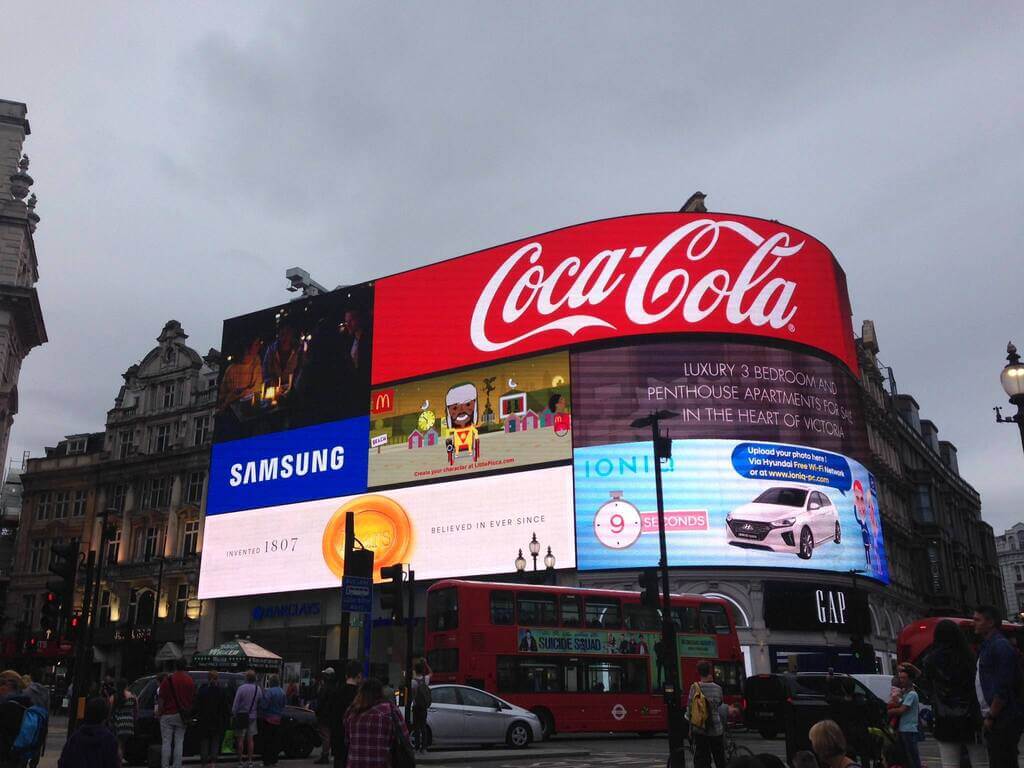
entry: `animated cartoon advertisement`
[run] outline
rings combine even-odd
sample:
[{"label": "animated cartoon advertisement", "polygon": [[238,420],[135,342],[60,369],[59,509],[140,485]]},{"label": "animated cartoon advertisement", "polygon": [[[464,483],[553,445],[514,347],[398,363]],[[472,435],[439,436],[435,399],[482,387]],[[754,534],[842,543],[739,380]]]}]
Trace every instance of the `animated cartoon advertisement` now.
[{"label": "animated cartoon advertisement", "polygon": [[568,353],[564,352],[523,359],[372,390],[370,396],[369,487],[455,478],[482,472],[570,460],[572,455],[572,424]]}]

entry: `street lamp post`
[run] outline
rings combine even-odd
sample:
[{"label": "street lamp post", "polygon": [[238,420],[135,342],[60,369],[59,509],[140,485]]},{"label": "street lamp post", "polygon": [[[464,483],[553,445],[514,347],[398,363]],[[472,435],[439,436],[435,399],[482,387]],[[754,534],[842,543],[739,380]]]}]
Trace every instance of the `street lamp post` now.
[{"label": "street lamp post", "polygon": [[521,574],[525,571],[526,565],[526,561],[523,555],[521,547],[518,551],[518,554],[514,562],[517,572]]},{"label": "street lamp post", "polygon": [[534,531],[531,541],[529,543],[529,549],[533,562],[533,570],[537,571],[537,561],[541,546]]},{"label": "street lamp post", "polygon": [[665,675],[664,690],[668,716],[669,746],[669,768],[685,768],[684,730],[679,687],[679,659],[675,627],[671,612],[671,604],[665,523],[661,461],[671,458],[671,439],[660,434],[660,421],[678,417],[679,413],[663,410],[652,413],[646,417],[634,420],[630,425],[634,428],[650,427],[651,431],[655,463],[655,484],[658,519],[662,597],[662,622],[661,659]]},{"label": "street lamp post", "polygon": [[1002,417],[1001,407],[994,407],[997,423],[1015,423],[1019,429],[1022,443],[1024,447],[1024,366],[1014,344],[1010,342],[1007,346],[1007,363],[1000,375],[1000,382],[1012,405],[1016,406],[1016,413],[1009,417]]}]

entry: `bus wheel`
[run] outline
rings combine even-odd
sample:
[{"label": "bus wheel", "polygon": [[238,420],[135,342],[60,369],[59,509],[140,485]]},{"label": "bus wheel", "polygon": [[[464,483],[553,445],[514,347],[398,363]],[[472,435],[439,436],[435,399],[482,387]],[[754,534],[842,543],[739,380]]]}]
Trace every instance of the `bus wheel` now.
[{"label": "bus wheel", "polygon": [[541,726],[542,740],[548,740],[555,734],[555,725],[553,716],[547,709],[540,707],[530,711],[537,716],[540,721]]}]

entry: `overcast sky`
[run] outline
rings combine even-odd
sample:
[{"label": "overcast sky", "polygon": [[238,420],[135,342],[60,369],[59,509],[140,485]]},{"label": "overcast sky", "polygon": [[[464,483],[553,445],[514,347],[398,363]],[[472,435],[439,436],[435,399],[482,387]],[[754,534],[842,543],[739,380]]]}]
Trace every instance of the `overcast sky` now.
[{"label": "overcast sky", "polygon": [[221,319],[288,299],[283,270],[301,264],[323,284],[351,283],[573,223],[628,213],[676,209],[697,188],[708,194],[709,209],[775,218],[813,234],[832,248],[847,272],[857,328],[865,317],[875,320],[883,359],[947,439],[959,446],[962,473],[982,494],[984,515],[998,531],[1024,517],[1024,455],[1015,428],[994,423],[991,407],[1005,401],[998,379],[1009,337],[1024,347],[1024,215],[1024,7],[1019,2],[831,4],[809,3],[405,3],[63,3],[22,3],[7,9],[1,97],[26,102],[33,131],[27,143],[42,220],[36,235],[41,277],[38,287],[50,341],[26,358],[9,456],[40,452],[67,434],[101,429],[126,368],[149,351],[165,320],[178,318],[201,353],[220,343]]}]

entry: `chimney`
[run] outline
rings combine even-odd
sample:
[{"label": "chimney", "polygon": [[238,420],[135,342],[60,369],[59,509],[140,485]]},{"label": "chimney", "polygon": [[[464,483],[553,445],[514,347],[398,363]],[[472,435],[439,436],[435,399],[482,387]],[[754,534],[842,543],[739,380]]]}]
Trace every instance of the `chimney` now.
[{"label": "chimney", "polygon": [[872,320],[864,320],[862,324],[861,338],[863,347],[873,354],[877,354],[879,350],[875,328],[874,324]]},{"label": "chimney", "polygon": [[920,432],[925,441],[937,455],[940,453],[938,435],[938,430],[935,424],[931,420],[923,419],[920,422]]},{"label": "chimney", "polygon": [[959,475],[957,449],[955,445],[949,441],[943,440],[939,442],[940,453],[943,461],[952,472]]},{"label": "chimney", "polygon": [[906,394],[900,394],[895,397],[895,404],[898,412],[905,422],[912,427],[913,430],[919,434],[921,433],[921,423],[919,415],[919,406],[915,399],[911,396]]}]

